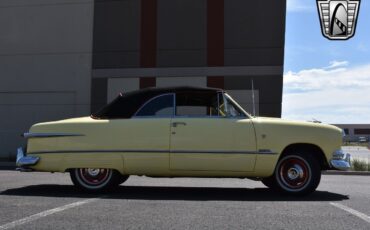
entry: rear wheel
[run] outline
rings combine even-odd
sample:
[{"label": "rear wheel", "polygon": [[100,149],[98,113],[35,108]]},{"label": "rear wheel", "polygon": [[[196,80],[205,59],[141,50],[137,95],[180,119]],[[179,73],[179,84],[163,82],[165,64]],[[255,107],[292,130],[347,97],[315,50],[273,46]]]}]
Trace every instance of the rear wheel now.
[{"label": "rear wheel", "polygon": [[271,177],[265,178],[264,177],[261,181],[265,186],[271,189],[275,189],[276,187],[276,182],[273,176]]},{"label": "rear wheel", "polygon": [[106,190],[119,185],[120,179],[122,175],[116,171],[111,169],[88,168],[80,168],[76,169],[71,169],[70,174],[73,184],[80,189],[91,192],[97,192]]},{"label": "rear wheel", "polygon": [[121,173],[118,177],[117,181],[117,185],[119,185],[125,182],[130,177],[127,175],[121,175]]},{"label": "rear wheel", "polygon": [[320,182],[321,176],[321,171],[319,163],[312,155],[299,153],[293,153],[295,154],[290,154],[280,159],[276,167],[275,172],[273,177],[276,188],[279,191],[293,195],[306,195],[315,191],[318,186]]}]

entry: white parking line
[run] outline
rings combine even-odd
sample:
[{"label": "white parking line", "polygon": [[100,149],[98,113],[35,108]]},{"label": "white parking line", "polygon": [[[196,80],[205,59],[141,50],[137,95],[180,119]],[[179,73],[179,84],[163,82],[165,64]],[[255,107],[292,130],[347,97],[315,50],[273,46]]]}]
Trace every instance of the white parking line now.
[{"label": "white parking line", "polygon": [[88,199],[76,202],[62,206],[52,209],[47,210],[30,216],[11,222],[0,226],[0,230],[10,229],[23,224],[34,221],[41,218],[72,208],[86,204],[97,200],[97,198],[91,198],[93,199]]},{"label": "white parking line", "polygon": [[355,216],[359,217],[360,218],[369,223],[370,223],[370,216],[368,216],[365,214],[353,209],[348,207],[344,205],[339,203],[335,203],[331,202],[330,204],[338,208],[348,212]]}]

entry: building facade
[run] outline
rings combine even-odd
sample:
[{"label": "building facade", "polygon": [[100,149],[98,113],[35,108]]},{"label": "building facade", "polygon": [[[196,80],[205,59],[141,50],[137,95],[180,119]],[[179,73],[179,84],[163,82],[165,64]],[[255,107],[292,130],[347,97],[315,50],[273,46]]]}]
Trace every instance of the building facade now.
[{"label": "building facade", "polygon": [[369,142],[370,138],[370,124],[336,124],[334,125],[342,129],[344,129],[343,130],[345,134],[344,140],[350,142],[360,142],[358,141],[365,142]]},{"label": "building facade", "polygon": [[26,131],[33,123],[64,118],[89,115],[113,99],[119,93],[147,87],[176,86],[183,85],[225,88],[249,112],[255,115],[281,117],[285,29],[286,0],[260,0],[256,1],[232,0],[0,0],[0,102],[0,160],[14,158],[16,148],[25,142],[19,135]]}]

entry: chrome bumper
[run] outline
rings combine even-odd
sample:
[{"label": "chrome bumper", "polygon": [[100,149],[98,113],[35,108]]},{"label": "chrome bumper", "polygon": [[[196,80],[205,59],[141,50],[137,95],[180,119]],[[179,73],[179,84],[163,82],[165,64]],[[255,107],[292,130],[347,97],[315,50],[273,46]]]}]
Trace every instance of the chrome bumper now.
[{"label": "chrome bumper", "polygon": [[330,161],[330,164],[332,168],[339,170],[343,170],[343,171],[351,169],[351,155],[347,153],[343,153],[342,150],[339,150],[334,153],[333,152],[333,157]]},{"label": "chrome bumper", "polygon": [[24,152],[23,147],[22,149],[21,147],[17,149],[17,153],[16,164],[17,166],[23,168],[21,167],[28,166],[32,166],[38,163],[39,159],[40,159],[39,157],[31,156],[26,156],[26,154]]}]

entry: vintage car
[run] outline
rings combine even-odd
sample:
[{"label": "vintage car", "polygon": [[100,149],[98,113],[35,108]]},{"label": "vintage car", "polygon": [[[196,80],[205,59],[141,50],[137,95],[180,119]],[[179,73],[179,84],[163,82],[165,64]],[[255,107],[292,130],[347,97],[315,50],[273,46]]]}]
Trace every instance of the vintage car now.
[{"label": "vintage car", "polygon": [[297,122],[274,118],[252,117],[223,90],[210,88],[180,87],[170,88],[150,88],[119,95],[116,99],[96,113],[90,116],[36,124],[32,126],[28,132],[22,135],[28,140],[26,149],[19,148],[16,162],[20,171],[69,172],[73,183],[78,187],[87,191],[100,191],[120,185],[131,175],[155,177],[214,177],[247,178],[261,181],[266,186],[281,192],[297,195],[304,195],[313,192],[319,184],[322,170],[332,169],[345,170],[350,168],[350,155],[342,152],[342,130],[334,126],[309,122]]}]

